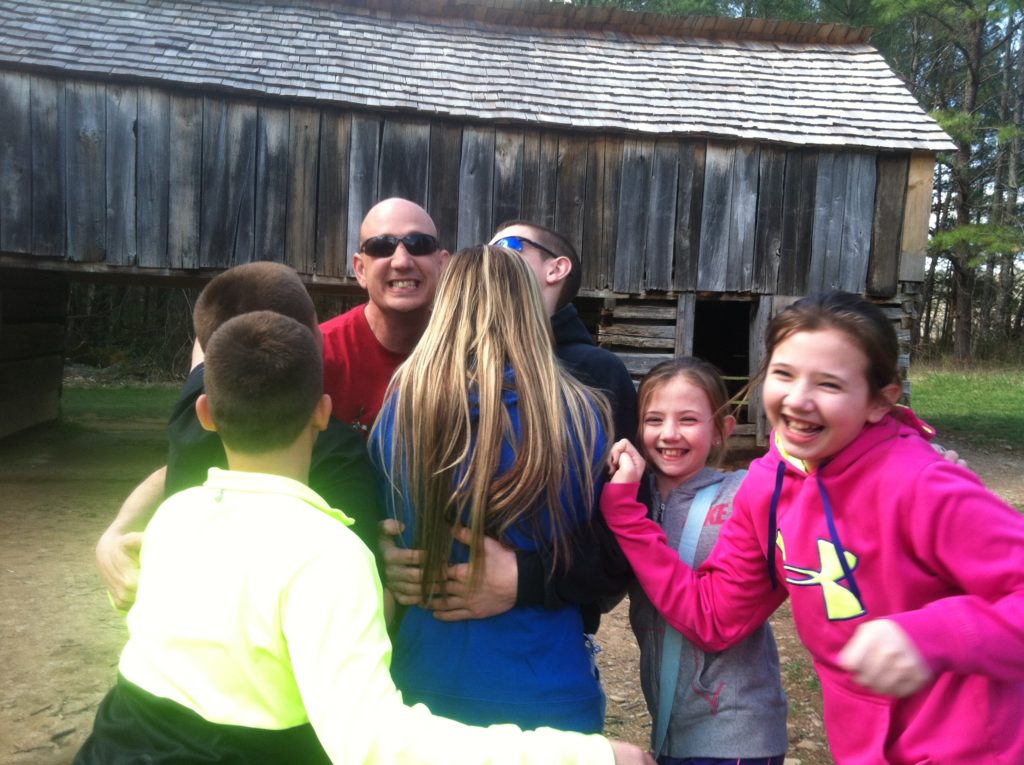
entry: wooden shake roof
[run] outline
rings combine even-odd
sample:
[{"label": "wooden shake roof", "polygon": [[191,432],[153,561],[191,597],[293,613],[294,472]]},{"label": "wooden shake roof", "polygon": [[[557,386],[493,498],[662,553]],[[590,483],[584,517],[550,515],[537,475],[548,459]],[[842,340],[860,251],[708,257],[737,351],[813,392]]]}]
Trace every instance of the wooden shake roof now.
[{"label": "wooden shake roof", "polygon": [[867,40],[870,31],[839,26],[733,19],[677,18],[571,6],[534,0],[404,0],[242,2],[235,0],[0,0],[0,67],[161,84],[335,104],[348,108],[599,132],[621,131],[664,136],[706,136],[810,146],[937,151],[955,148]]}]

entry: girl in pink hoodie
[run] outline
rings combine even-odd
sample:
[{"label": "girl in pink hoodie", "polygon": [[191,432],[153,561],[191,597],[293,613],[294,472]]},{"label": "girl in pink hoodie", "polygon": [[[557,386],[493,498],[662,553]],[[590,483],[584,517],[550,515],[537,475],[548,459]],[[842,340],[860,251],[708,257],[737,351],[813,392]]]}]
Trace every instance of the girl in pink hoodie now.
[{"label": "girl in pink hoodie", "polygon": [[601,509],[655,607],[687,638],[713,652],[731,646],[757,628],[788,595],[801,639],[812,654],[823,688],[826,728],[834,758],[841,765],[952,763],[1024,764],[1024,517],[989,492],[970,471],[942,459],[926,442],[934,432],[907,409],[894,406],[899,394],[896,336],[891,324],[878,307],[852,294],[835,292],[799,300],[772,320],[766,336],[763,401],[774,430],[769,454],[753,463],[712,554],[697,571],[690,570],[664,542],[664,533],[635,498],[644,460],[623,440],[612,449],[613,478],[602,495]]}]

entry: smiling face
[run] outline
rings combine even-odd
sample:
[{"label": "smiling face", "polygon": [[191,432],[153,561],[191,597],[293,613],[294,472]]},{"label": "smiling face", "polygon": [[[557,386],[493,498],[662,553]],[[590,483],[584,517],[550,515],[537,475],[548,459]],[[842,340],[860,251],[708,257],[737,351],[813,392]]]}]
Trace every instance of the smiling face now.
[{"label": "smiling face", "polygon": [[[358,252],[353,257],[354,272],[359,284],[368,291],[370,302],[376,309],[385,314],[428,313],[433,301],[441,271],[448,256],[448,252],[440,249],[427,255],[410,255],[404,244],[399,243],[390,256],[373,256],[365,252]],[[370,210],[363,222],[360,231],[360,243],[373,237],[387,235],[399,237],[420,233],[436,237],[436,228],[426,211],[412,202],[397,198],[383,201]]]},{"label": "smiling face", "polygon": [[677,375],[653,390],[642,415],[641,431],[643,452],[654,471],[659,493],[664,496],[697,474],[705,465],[717,435],[710,401],[706,392],[684,376]]},{"label": "smiling face", "polygon": [[869,360],[862,350],[845,332],[832,328],[810,331],[797,331],[776,345],[767,368],[763,391],[764,406],[782,447],[792,457],[803,460],[811,471],[852,442],[867,424],[877,422],[888,412],[899,388],[893,384],[876,396],[871,393],[867,376]]}]

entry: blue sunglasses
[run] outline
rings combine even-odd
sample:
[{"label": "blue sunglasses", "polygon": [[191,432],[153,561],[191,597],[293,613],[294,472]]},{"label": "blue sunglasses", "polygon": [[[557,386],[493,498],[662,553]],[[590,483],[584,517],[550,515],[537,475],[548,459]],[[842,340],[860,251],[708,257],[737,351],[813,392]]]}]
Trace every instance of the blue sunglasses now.
[{"label": "blue sunglasses", "polygon": [[524,244],[530,245],[552,258],[556,258],[560,257],[559,255],[543,245],[533,240],[519,236],[507,236],[493,242],[491,244],[497,246],[503,247],[522,254]]}]

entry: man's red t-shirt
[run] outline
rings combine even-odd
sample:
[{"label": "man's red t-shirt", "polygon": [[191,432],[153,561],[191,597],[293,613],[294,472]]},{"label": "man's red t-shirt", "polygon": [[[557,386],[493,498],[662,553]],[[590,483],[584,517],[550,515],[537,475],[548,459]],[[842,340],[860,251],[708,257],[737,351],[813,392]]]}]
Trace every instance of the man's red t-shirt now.
[{"label": "man's red t-shirt", "polygon": [[332,396],[332,416],[354,427],[367,437],[381,407],[387,386],[395,370],[407,358],[407,354],[395,353],[384,347],[373,333],[365,315],[366,303],[352,309],[320,325],[324,341],[324,392]]}]

